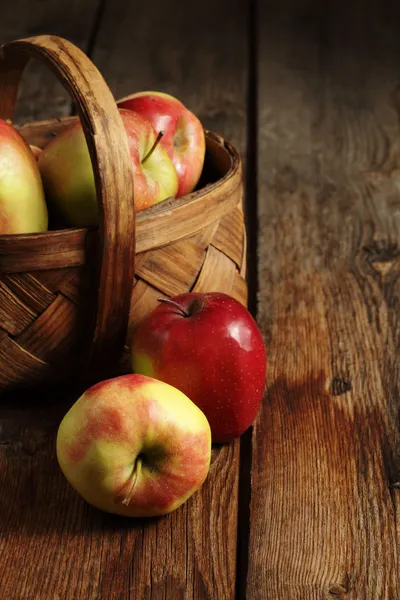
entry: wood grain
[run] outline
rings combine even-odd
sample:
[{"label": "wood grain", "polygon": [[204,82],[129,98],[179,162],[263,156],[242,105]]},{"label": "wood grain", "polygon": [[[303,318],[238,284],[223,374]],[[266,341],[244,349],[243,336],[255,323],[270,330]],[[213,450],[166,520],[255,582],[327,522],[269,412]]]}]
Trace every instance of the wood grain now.
[{"label": "wood grain", "polygon": [[400,499],[398,485],[400,477],[400,447],[399,424],[400,269],[399,256],[400,224],[399,67],[400,39],[394,25],[400,17],[399,5],[341,1],[334,3],[284,1],[279,3],[259,3],[258,27],[259,53],[258,77],[259,135],[259,293],[258,318],[264,334],[269,358],[268,387],[262,410],[253,433],[251,521],[247,599],[332,600],[336,598],[386,600],[400,599]]},{"label": "wood grain", "polygon": [[[3,597],[12,600],[45,600],[58,598],[64,600],[141,598],[218,598],[231,597],[227,575],[234,578],[229,559],[230,548],[220,536],[221,520],[227,529],[235,524],[235,512],[213,512],[204,526],[204,500],[211,505],[227,504],[235,475],[230,466],[236,452],[235,446],[227,447],[212,463],[209,477],[221,481],[220,486],[205,485],[204,497],[197,493],[183,506],[170,516],[152,520],[128,520],[103,513],[86,505],[65,481],[57,465],[55,454],[55,431],[73,396],[69,389],[67,394],[58,394],[57,406],[48,395],[34,410],[3,407],[0,413],[0,482],[9,493],[0,495],[1,524],[0,553],[3,567],[0,588]],[[208,577],[210,551],[216,558],[214,565],[215,580]],[[197,563],[200,573],[196,580],[191,579],[192,563]],[[186,578],[182,578],[182,564],[187,568]],[[217,586],[220,592],[217,596],[214,591]],[[27,396],[27,402],[36,400]]]},{"label": "wood grain", "polygon": [[213,246],[217,248],[232,259],[240,269],[242,264],[243,242],[244,231],[242,224],[242,213],[239,207],[221,220],[221,222],[212,241]]},{"label": "wood grain", "polygon": [[188,240],[182,240],[159,249],[155,251],[149,251],[140,255],[141,260],[136,271],[136,276],[147,281],[168,296],[172,296],[183,293],[192,288],[199,273],[202,269],[205,257],[205,250],[189,238]]},{"label": "wood grain", "polygon": [[204,268],[196,282],[193,291],[197,292],[216,291],[218,278],[223,275],[227,282],[227,287],[232,288],[236,272],[235,265],[225,254],[221,252],[212,245],[211,244],[208,248],[204,263]]},{"label": "wood grain", "polygon": [[[36,313],[39,313],[47,308],[48,306],[55,298],[54,294],[44,286],[35,278],[31,274],[22,273],[24,274],[8,275],[2,277],[3,285],[13,292],[24,304]],[[0,287],[2,285],[0,281]]]},{"label": "wood grain", "polygon": [[15,236],[7,235],[0,236],[0,273],[22,273],[26,271],[63,269],[83,265],[86,258],[86,247],[89,235],[88,230],[78,229],[67,229],[54,232],[47,232],[42,234],[24,235],[19,235],[17,244]]},{"label": "wood grain", "polygon": [[[59,0],[55,1],[43,0],[14,0],[10,2],[2,2],[2,17],[0,21],[0,45],[6,42],[23,37],[45,34],[55,34],[66,38],[85,51],[89,48],[92,32],[99,6],[99,0]],[[21,123],[25,121],[67,115],[71,109],[71,99],[63,87],[43,65],[34,61],[28,65],[22,79],[20,92],[15,119],[15,123]]]}]

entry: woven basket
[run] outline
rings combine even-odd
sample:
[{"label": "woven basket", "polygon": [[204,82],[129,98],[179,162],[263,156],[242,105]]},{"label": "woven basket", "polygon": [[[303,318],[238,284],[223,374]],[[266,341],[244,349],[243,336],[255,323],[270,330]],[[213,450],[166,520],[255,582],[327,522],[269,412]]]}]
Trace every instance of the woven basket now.
[{"label": "woven basket", "polygon": [[[157,302],[157,298],[171,296],[188,291],[221,291],[232,295],[247,307],[246,264],[246,239],[242,207],[243,187],[241,160],[234,147],[214,132],[206,131],[206,160],[201,180],[197,190],[184,198],[167,200],[135,214],[129,151],[122,121],[114,98],[100,73],[85,54],[68,41],[54,36],[40,36],[7,43],[0,50],[0,117],[12,119],[20,78],[26,64],[31,57],[40,59],[54,71],[73,99],[83,126],[94,170],[101,220],[99,227],[88,229],[54,229],[42,234],[0,236],[0,391],[57,384],[75,375],[80,379],[97,380],[130,370],[129,347],[132,328]],[[19,129],[28,142],[42,147],[77,116],[62,119],[28,123]]]}]

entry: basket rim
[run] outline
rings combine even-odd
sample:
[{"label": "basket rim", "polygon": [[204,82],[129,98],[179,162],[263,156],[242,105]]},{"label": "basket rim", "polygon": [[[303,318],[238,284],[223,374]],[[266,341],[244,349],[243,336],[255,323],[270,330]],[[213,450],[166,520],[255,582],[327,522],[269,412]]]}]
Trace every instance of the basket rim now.
[{"label": "basket rim", "polygon": [[[208,183],[201,188],[190,193],[180,198],[168,198],[158,203],[139,211],[136,215],[136,231],[147,223],[186,205],[190,205],[206,197],[209,193],[222,187],[242,169],[242,162],[240,154],[233,144],[226,140],[218,133],[210,129],[204,129],[206,141],[220,145],[225,150],[230,161],[230,166],[226,173],[215,182]],[[17,234],[0,234],[0,249],[3,253],[16,247],[21,243],[25,246],[30,240],[44,243],[47,239],[51,243],[57,239],[61,241],[70,239],[83,238],[90,232],[98,231],[99,225],[88,227],[68,227],[41,232]],[[55,122],[64,121],[64,117],[26,123],[18,129],[22,134],[24,126],[38,126]],[[71,116],[65,118],[65,120],[71,122]]]}]

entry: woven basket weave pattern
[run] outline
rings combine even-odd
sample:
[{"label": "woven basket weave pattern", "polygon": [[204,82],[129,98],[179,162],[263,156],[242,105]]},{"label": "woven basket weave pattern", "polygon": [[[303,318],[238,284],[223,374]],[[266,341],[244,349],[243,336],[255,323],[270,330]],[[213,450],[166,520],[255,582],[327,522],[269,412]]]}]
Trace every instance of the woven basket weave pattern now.
[{"label": "woven basket weave pattern", "polygon": [[[80,309],[83,299],[90,297],[90,281],[87,269],[83,266],[0,275],[0,390],[27,382],[31,385],[49,382],[55,376],[54,370],[62,372],[67,361],[70,366],[79,346],[79,336],[84,324]],[[225,291],[247,305],[247,289],[245,279],[245,236],[242,212],[239,207],[219,221],[191,237],[156,249],[137,254],[135,279],[131,301],[130,317],[125,349],[127,354],[132,328],[156,303],[160,296],[171,296],[188,291]],[[129,367],[125,359],[123,372]]]},{"label": "woven basket weave pattern", "polygon": [[[169,297],[190,291],[203,292],[219,291],[229,294],[247,306],[246,265],[246,237],[244,224],[242,166],[237,151],[217,133],[206,131],[206,159],[200,189],[185,198],[166,201],[134,215],[130,158],[122,123],[114,99],[100,74],[85,55],[66,40],[52,36],[39,36],[6,44],[0,59],[0,117],[8,118],[12,116],[19,79],[27,59],[31,54],[50,65],[74,97],[79,108],[94,170],[101,218],[100,228],[52,230],[40,235],[0,236],[0,391],[56,383],[82,371],[86,355],[101,377],[130,370],[129,347],[134,326],[150,310],[156,306],[158,297]],[[77,116],[64,119],[29,123],[19,130],[29,143],[42,147]],[[107,113],[102,109],[105,102],[108,106]]]}]

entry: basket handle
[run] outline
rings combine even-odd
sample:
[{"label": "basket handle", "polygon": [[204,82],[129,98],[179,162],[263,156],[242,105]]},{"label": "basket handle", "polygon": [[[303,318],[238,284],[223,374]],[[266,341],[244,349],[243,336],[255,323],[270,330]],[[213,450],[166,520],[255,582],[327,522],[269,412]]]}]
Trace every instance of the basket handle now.
[{"label": "basket handle", "polygon": [[135,244],[135,228],[136,222],[133,195],[133,177],[128,142],[123,123],[114,98],[102,75],[86,55],[72,43],[58,36],[43,35],[17,40],[4,44],[0,49],[0,118],[12,120],[17,97],[19,82],[24,69],[30,58],[39,59],[53,71],[74,100],[81,120],[93,167],[99,211],[99,252],[96,277],[97,299],[89,341],[90,346],[83,355],[86,369],[90,371],[108,367],[119,359],[123,350],[128,322],[134,274]]}]

